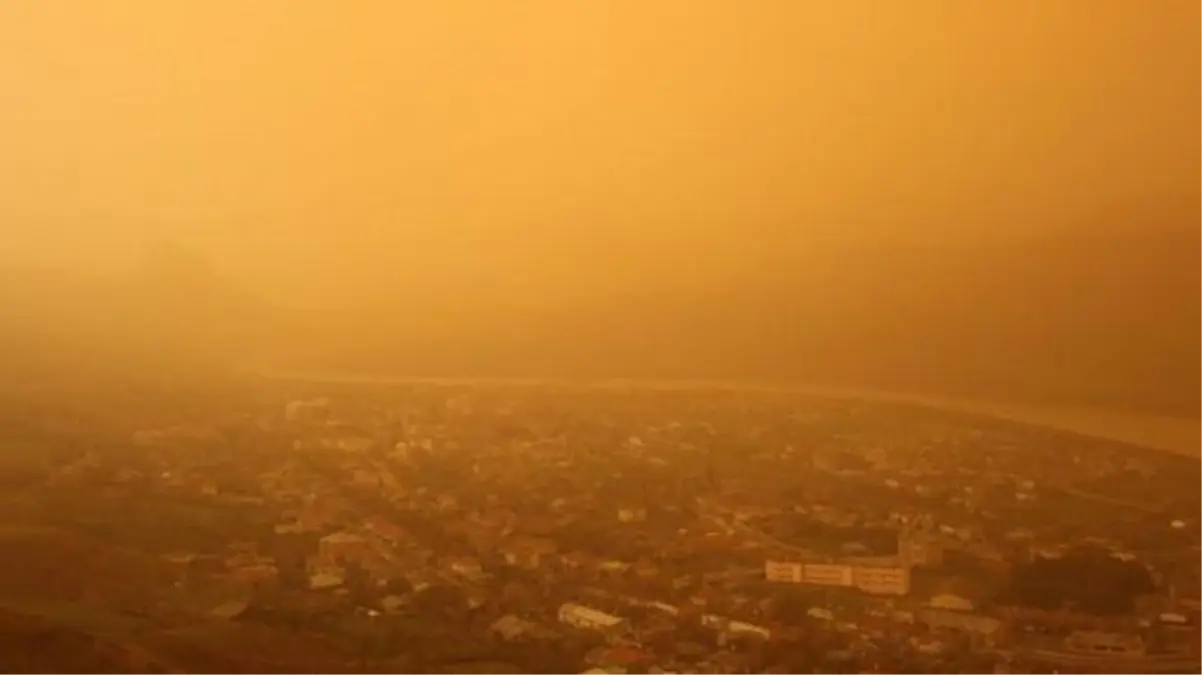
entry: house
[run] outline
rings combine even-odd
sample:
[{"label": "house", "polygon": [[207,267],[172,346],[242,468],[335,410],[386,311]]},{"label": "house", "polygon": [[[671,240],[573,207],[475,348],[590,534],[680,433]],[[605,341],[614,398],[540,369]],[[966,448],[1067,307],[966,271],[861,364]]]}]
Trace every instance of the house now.
[{"label": "house", "polygon": [[311,505],[297,510],[289,510],[284,513],[283,521],[275,526],[276,533],[281,534],[315,532],[319,531],[332,521],[331,513]]},{"label": "house", "polygon": [[530,634],[537,628],[537,625],[512,614],[508,614],[495,621],[489,628],[489,632],[496,635],[506,642],[512,642]]},{"label": "house", "polygon": [[640,559],[631,568],[636,576],[642,578],[652,578],[656,577],[660,574],[660,570],[659,566],[647,559]]},{"label": "house", "polygon": [[241,583],[253,585],[268,584],[275,581],[278,576],[278,569],[272,560],[261,560],[238,565],[231,568],[228,575],[230,579]]},{"label": "house", "polygon": [[597,558],[587,552],[579,551],[575,551],[562,555],[561,560],[564,567],[568,569],[579,570],[594,568],[597,566],[598,562]]},{"label": "house", "polygon": [[463,556],[446,559],[445,564],[448,569],[455,574],[472,581],[482,580],[485,575],[478,559],[468,556]]},{"label": "house", "polygon": [[319,540],[317,558],[323,564],[329,566],[341,566],[352,561],[356,562],[367,554],[370,550],[368,542],[363,536],[346,532],[339,532],[325,536]]},{"label": "house", "polygon": [[233,619],[244,613],[249,607],[250,603],[249,599],[243,598],[225,602],[221,604],[209,611],[209,616],[221,619]]},{"label": "house", "polygon": [[339,568],[327,568],[312,571],[309,578],[309,588],[316,590],[334,588],[342,585],[345,581],[345,571]]},{"label": "house", "polygon": [[974,611],[974,603],[969,599],[962,596],[951,593],[943,593],[932,596],[928,603],[931,608],[953,611],[968,612]]},{"label": "house", "polygon": [[538,569],[545,558],[557,552],[557,546],[552,540],[540,537],[521,537],[505,543],[500,547],[500,551],[507,564],[526,569]]},{"label": "house", "polygon": [[369,469],[360,468],[353,471],[352,476],[352,480],[357,484],[364,487],[375,488],[382,487],[383,481],[379,472]]},{"label": "house", "polygon": [[561,622],[577,628],[607,632],[617,631],[625,627],[626,623],[625,619],[588,607],[572,603],[566,603],[559,608],[558,617]]},{"label": "house", "polygon": [[999,619],[993,617],[956,611],[950,611],[938,609],[927,609],[919,612],[917,617],[919,621],[934,629],[944,629],[967,633],[994,640],[1004,625]]},{"label": "house", "polygon": [[369,519],[365,524],[368,531],[384,540],[394,544],[399,543],[406,538],[406,534],[405,530],[380,516],[376,516]]},{"label": "house", "polygon": [[932,635],[927,635],[923,636],[915,636],[910,639],[911,646],[920,653],[930,655],[940,654],[944,651],[946,646],[942,640],[936,636]]},{"label": "house", "polygon": [[654,609],[671,616],[678,616],[680,612],[679,608],[673,605],[665,603],[661,601],[652,601],[645,606]]},{"label": "house", "polygon": [[607,646],[599,647],[589,652],[585,657],[585,662],[590,665],[604,669],[609,672],[616,668],[624,672],[641,664],[647,664],[653,659],[652,655],[631,645],[617,645],[611,647]]},{"label": "house", "polygon": [[647,520],[647,512],[646,508],[638,507],[627,507],[623,508],[619,508],[617,512],[617,518],[619,522],[628,523],[639,522],[643,522]]},{"label": "house", "polygon": [[807,611],[807,617],[822,621],[831,622],[835,620],[834,614],[828,609],[820,607],[810,607]]},{"label": "house", "polygon": [[599,571],[614,573],[623,573],[632,567],[632,563],[619,560],[604,560],[598,566]]}]

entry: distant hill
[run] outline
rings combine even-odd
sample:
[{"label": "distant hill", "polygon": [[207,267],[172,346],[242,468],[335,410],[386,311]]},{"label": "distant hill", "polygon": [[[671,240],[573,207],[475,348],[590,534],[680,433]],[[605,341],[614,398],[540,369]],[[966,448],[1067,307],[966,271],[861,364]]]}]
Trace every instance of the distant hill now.
[{"label": "distant hill", "polygon": [[9,376],[10,386],[22,383],[68,383],[74,381],[117,379],[175,379],[220,373],[244,351],[252,348],[265,333],[266,306],[204,271],[168,263],[125,273],[103,273],[64,269],[0,267],[0,367]]},{"label": "distant hill", "polygon": [[809,268],[766,264],[762,272],[722,286],[687,289],[654,289],[552,309],[499,308],[492,316],[437,315],[429,311],[406,311],[402,302],[393,312],[321,317],[296,334],[297,360],[289,367],[378,371],[425,375],[553,376],[750,379],[812,382],[1030,403],[1104,407],[1198,418],[1200,408],[1200,336],[1199,233],[1196,229],[1145,233],[1108,229],[1089,236],[1049,236],[979,245],[849,249]]},{"label": "distant hill", "polygon": [[[1090,235],[1032,237],[974,245],[851,247],[801,259],[787,251],[768,256],[760,269],[720,283],[684,288],[662,285],[620,295],[600,293],[567,305],[482,305],[467,296],[462,304],[434,305],[419,292],[399,293],[390,304],[357,309],[298,311],[274,307],[228,283],[202,262],[168,246],[134,274],[105,276],[0,268],[0,365],[14,380],[43,381],[134,377],[170,380],[218,376],[247,364],[290,370],[329,370],[440,376],[688,378],[801,382],[1034,404],[1106,408],[1197,418],[1202,407],[1200,236],[1194,226],[1175,230],[1126,231],[1110,226]],[[687,264],[665,251],[665,266]]]}]

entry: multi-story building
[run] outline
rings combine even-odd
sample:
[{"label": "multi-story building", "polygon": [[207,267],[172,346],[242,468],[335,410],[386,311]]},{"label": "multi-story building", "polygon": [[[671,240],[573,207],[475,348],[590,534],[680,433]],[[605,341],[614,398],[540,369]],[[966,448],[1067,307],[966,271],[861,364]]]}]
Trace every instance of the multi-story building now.
[{"label": "multi-story building", "polygon": [[765,561],[765,578],[769,581],[781,583],[803,583],[804,579],[804,573],[803,564],[796,562]]},{"label": "multi-story building", "polygon": [[874,567],[853,567],[853,586],[867,593],[882,595],[906,595],[910,592],[911,580],[910,569],[904,566]]},{"label": "multi-story building", "polygon": [[803,583],[815,585],[848,587],[853,585],[853,567],[845,564],[808,563],[803,566]]},{"label": "multi-story building", "polygon": [[911,586],[910,567],[903,565],[858,565],[827,563],[807,563],[776,561],[765,561],[765,579],[780,583],[796,583],[845,588],[853,587],[868,593],[886,595],[907,595]]}]

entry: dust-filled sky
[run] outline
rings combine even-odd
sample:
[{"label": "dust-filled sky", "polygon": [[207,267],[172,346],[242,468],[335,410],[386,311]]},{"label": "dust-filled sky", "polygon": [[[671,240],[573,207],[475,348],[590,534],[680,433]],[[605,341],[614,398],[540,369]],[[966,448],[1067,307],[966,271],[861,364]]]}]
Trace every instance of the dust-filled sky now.
[{"label": "dust-filled sky", "polygon": [[[578,297],[621,298],[636,292],[725,292],[808,268],[850,268],[807,306],[828,325],[862,301],[845,296],[859,269],[892,259],[893,251],[966,247],[1057,232],[1061,249],[1087,229],[1197,231],[1199,212],[1199,3],[1193,0],[675,0],[568,2],[561,0],[0,0],[0,254],[7,260],[77,268],[126,266],[148,239],[172,239],[205,252],[228,277],[265,296],[297,307],[365,307],[384,314],[403,297],[482,316],[505,305],[572,307]],[[1024,269],[1017,252],[1004,269]],[[875,310],[861,307],[857,327]]]},{"label": "dust-filled sky", "polygon": [[[37,362],[67,372],[98,364],[119,372],[158,371],[167,361],[265,360],[282,365],[466,374],[785,377],[942,392],[1108,401],[1202,414],[1202,30],[1201,0],[0,0],[0,270],[41,268],[41,276],[0,278],[0,369]],[[60,272],[135,269],[132,287]],[[173,245],[209,258],[228,287],[171,253]],[[265,303],[238,300],[240,288]]]}]

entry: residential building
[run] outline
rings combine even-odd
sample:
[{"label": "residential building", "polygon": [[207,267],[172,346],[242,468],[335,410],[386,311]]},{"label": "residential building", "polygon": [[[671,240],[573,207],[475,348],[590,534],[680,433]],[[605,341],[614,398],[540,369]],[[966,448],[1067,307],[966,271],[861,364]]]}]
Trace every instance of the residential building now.
[{"label": "residential building", "polygon": [[507,564],[531,570],[539,568],[546,557],[553,554],[557,551],[557,547],[553,541],[545,538],[531,537],[522,537],[504,543],[499,549]]},{"label": "residential building", "polygon": [[1133,633],[1119,633],[1115,632],[1079,630],[1071,633],[1065,642],[1066,649],[1071,652],[1081,654],[1138,657],[1146,655],[1146,647],[1141,637]]},{"label": "residential building", "polygon": [[370,551],[370,547],[366,538],[352,533],[338,532],[326,536],[319,540],[317,557],[322,566],[339,567],[350,561],[358,561]]},{"label": "residential building", "polygon": [[558,617],[563,623],[582,629],[610,632],[619,630],[625,626],[627,620],[589,607],[572,603],[566,603],[559,608]]},{"label": "residential building", "polygon": [[974,608],[974,603],[969,599],[962,596],[950,593],[942,593],[931,597],[928,604],[931,608],[965,612],[971,612]]},{"label": "residential building", "polygon": [[647,509],[639,507],[618,508],[617,515],[617,519],[621,522],[626,523],[647,521]]}]

